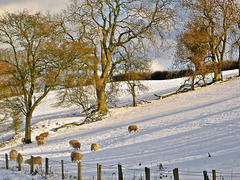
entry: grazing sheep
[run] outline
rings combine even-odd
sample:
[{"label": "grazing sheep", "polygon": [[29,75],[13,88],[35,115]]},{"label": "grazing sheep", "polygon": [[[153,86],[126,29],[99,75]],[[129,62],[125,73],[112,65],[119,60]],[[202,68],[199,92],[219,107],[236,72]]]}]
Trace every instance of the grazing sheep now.
[{"label": "grazing sheep", "polygon": [[9,154],[10,154],[10,160],[13,161],[17,158],[18,154],[16,150],[12,148],[12,149]]},{"label": "grazing sheep", "polygon": [[73,144],[79,142],[78,140],[70,140],[69,143],[72,148],[73,146]]},{"label": "grazing sheep", "polygon": [[72,144],[72,146],[75,150],[79,150],[81,146],[81,143],[80,142],[76,142]]},{"label": "grazing sheep", "polygon": [[133,132],[131,131],[138,132],[139,130],[139,128],[135,125],[130,125],[128,128],[129,133]]},{"label": "grazing sheep", "polygon": [[38,140],[37,142],[38,146],[44,145],[45,143],[45,141],[43,140]]},{"label": "grazing sheep", "polygon": [[23,160],[23,158],[21,154],[19,152],[18,155],[16,159],[17,162],[21,164],[22,164]]},{"label": "grazing sheep", "polygon": [[45,137],[43,138],[48,138],[49,134],[49,132],[45,132],[43,133],[42,133],[39,135]]},{"label": "grazing sheep", "polygon": [[94,142],[91,146],[91,151],[97,151],[99,149],[99,145],[95,143]]},{"label": "grazing sheep", "polygon": [[77,160],[77,162],[81,161],[81,160],[83,156],[81,153],[76,152],[72,152],[71,155],[71,160],[72,162],[76,162]]},{"label": "grazing sheep", "polygon": [[3,142],[1,143],[0,144],[0,148],[3,148],[7,145]]},{"label": "grazing sheep", "polygon": [[38,135],[40,136],[36,136],[36,141],[43,140],[44,140],[44,136]]},{"label": "grazing sheep", "polygon": [[[38,156],[37,157],[33,157],[33,167],[35,164],[39,164],[37,165],[42,166],[42,157]],[[25,164],[27,164],[31,165],[31,159],[27,159],[26,161],[25,159]]]}]

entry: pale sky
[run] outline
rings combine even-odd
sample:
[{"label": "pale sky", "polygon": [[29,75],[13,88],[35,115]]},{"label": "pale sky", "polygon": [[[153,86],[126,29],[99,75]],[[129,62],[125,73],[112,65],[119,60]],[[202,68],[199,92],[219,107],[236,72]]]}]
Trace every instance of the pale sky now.
[{"label": "pale sky", "polygon": [[70,1],[68,0],[0,0],[0,13],[4,12],[5,11],[13,12],[19,10],[27,9],[34,12],[37,11],[48,11],[56,13],[54,12],[59,12],[64,8],[66,8],[67,4]]}]

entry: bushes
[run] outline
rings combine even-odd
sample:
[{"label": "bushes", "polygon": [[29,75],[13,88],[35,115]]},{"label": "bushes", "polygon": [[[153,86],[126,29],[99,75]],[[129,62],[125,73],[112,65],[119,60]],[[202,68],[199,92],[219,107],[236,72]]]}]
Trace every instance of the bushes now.
[{"label": "bushes", "polygon": [[239,68],[238,61],[224,61],[223,64],[222,70],[227,70],[238,69]]},{"label": "bushes", "polygon": [[151,79],[152,80],[160,80],[169,79],[169,76],[170,78],[172,73],[169,71],[156,71],[152,74]]},{"label": "bushes", "polygon": [[134,80],[149,80],[151,79],[151,75],[153,74],[145,72],[140,73],[130,72],[129,73],[121,74],[116,75],[112,77],[112,81],[119,81]]},{"label": "bushes", "polygon": [[157,71],[152,74],[151,79],[152,80],[157,80],[172,79],[176,78],[185,77],[191,75],[193,73],[192,70],[182,70],[178,71]]},{"label": "bushes", "polygon": [[[191,69],[185,69],[187,70],[171,71],[156,71],[152,73],[135,73],[133,72],[125,74],[121,74],[113,76],[113,81],[117,81],[134,80],[158,80],[171,79],[185,77],[189,76],[194,73],[193,72]],[[222,70],[227,70],[238,69],[238,62],[236,61],[224,61],[223,63]],[[212,68],[212,66],[211,65],[208,65],[207,70],[208,68],[210,72]]]}]

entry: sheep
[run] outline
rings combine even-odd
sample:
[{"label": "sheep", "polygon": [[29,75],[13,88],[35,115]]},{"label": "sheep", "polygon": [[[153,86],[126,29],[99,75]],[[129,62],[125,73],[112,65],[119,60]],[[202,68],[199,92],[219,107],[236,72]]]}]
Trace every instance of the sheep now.
[{"label": "sheep", "polygon": [[36,136],[36,141],[43,140],[44,140],[44,136],[40,135],[38,136]]},{"label": "sheep", "polygon": [[16,159],[17,162],[21,164],[22,164],[23,160],[23,158],[21,154],[19,152],[18,155]]},{"label": "sheep", "polygon": [[0,144],[0,149],[5,147],[6,145],[7,144],[3,142],[1,143]]},{"label": "sheep", "polygon": [[73,143],[80,142],[77,140],[70,140],[69,143],[70,146],[73,147]]},{"label": "sheep", "polygon": [[43,138],[48,138],[49,134],[49,132],[45,132],[43,133],[42,133],[39,135],[45,137]]},{"label": "sheep", "polygon": [[79,150],[81,146],[81,143],[80,142],[76,142],[72,144],[72,146],[75,150]]},{"label": "sheep", "polygon": [[38,140],[37,142],[38,146],[44,145],[45,143],[45,141],[43,140]]},{"label": "sheep", "polygon": [[16,150],[12,148],[12,149],[9,154],[10,154],[10,160],[13,161],[17,158],[18,154]]},{"label": "sheep", "polygon": [[91,151],[97,151],[99,149],[99,145],[95,143],[94,142],[91,146]]},{"label": "sheep", "polygon": [[[33,163],[33,167],[35,164],[39,164],[37,165],[42,166],[42,157],[38,156],[36,157],[32,157]],[[26,161],[25,159],[25,164],[27,164],[31,165],[31,159],[27,159]]]},{"label": "sheep", "polygon": [[81,161],[81,160],[83,156],[81,153],[76,152],[72,152],[71,155],[71,160],[72,162],[76,162],[77,160],[77,162]]},{"label": "sheep", "polygon": [[137,125],[130,125],[128,128],[129,133],[133,132],[131,131],[138,132],[139,131],[139,127],[138,129]]}]

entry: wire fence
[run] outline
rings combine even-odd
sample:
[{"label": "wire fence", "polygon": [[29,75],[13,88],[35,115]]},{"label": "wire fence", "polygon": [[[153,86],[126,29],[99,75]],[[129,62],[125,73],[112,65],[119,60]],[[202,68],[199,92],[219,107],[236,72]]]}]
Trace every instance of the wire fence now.
[{"label": "wire fence", "polygon": [[[21,164],[21,170],[26,174],[30,174],[34,175],[37,174],[41,176],[45,179],[70,179],[93,180],[155,180],[204,180],[240,180],[240,173],[232,172],[214,171],[216,170],[208,171],[180,171],[176,168],[172,170],[169,170],[160,166],[150,168],[144,167],[140,167],[135,169],[126,167],[123,165],[118,164],[118,165],[107,166],[93,163],[86,162],[82,162],[74,163],[70,161],[56,161],[45,158],[42,166],[36,165],[31,169],[30,165],[26,164]],[[5,161],[0,161],[0,165],[2,169],[8,169],[14,171],[19,171],[19,163],[5,159]],[[81,164],[81,166],[78,165]]]}]

